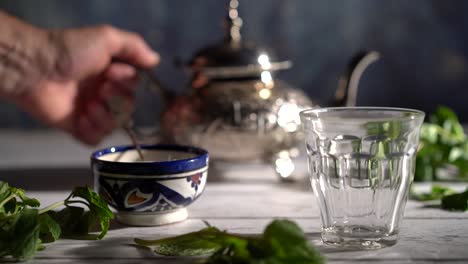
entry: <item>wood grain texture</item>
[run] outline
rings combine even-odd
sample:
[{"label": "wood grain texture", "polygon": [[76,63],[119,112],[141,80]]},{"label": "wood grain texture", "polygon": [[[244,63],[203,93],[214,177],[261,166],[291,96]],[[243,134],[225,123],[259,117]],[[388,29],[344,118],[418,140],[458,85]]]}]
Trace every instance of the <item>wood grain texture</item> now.
[{"label": "wood grain texture", "polygon": [[[203,219],[222,229],[232,232],[258,234],[274,218],[290,218],[296,221],[305,231],[311,242],[315,244],[331,263],[468,263],[468,214],[447,212],[434,208],[428,208],[419,202],[410,201],[406,209],[399,242],[394,247],[370,251],[347,251],[323,245],[320,240],[320,223],[319,214],[315,199],[310,191],[295,187],[269,184],[210,183],[201,198],[189,208],[189,219],[181,223],[157,227],[129,227],[113,222],[107,237],[101,241],[61,240],[47,246],[46,250],[39,252],[33,263],[191,263],[191,259],[177,259],[158,256],[144,248],[136,247],[133,242],[134,237],[149,238],[158,238],[180,234],[204,228]],[[30,192],[31,196],[38,197],[44,205],[65,198],[68,191],[56,191],[54,192]]]}]

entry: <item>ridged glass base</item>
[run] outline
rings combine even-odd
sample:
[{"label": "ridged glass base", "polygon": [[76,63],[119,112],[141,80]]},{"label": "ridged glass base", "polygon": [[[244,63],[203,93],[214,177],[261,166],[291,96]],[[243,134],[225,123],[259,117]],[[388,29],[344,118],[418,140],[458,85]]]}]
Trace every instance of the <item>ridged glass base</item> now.
[{"label": "ridged glass base", "polygon": [[322,230],[322,240],[325,244],[329,244],[335,246],[360,249],[378,249],[387,247],[397,244],[398,234],[397,232],[388,233],[387,228],[362,226],[354,225],[355,226],[337,227],[326,228]]}]

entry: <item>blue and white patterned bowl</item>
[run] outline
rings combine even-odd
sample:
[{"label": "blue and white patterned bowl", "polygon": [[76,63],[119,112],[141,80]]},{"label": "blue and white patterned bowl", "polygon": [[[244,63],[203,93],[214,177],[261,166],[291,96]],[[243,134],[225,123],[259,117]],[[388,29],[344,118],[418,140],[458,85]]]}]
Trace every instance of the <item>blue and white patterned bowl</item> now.
[{"label": "blue and white patterned bowl", "polygon": [[92,153],[91,162],[94,178],[95,189],[108,204],[117,210],[117,220],[125,224],[142,226],[161,225],[185,220],[188,215],[186,207],[197,199],[202,193],[206,183],[209,158],[207,151],[198,148],[174,145],[141,145],[145,161],[139,161],[137,152],[133,146],[119,146],[106,148]]}]

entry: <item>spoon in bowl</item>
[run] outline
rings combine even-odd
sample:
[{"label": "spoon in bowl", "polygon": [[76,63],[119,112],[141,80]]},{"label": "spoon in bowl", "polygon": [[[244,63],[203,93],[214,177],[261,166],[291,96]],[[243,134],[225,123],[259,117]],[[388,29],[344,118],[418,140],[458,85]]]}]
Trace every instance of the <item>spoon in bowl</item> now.
[{"label": "spoon in bowl", "polygon": [[[141,146],[138,142],[135,134],[133,128],[133,122],[131,118],[130,113],[124,109],[125,101],[124,97],[117,96],[113,96],[115,97],[110,98],[107,103],[111,111],[114,115],[117,124],[122,127],[125,132],[130,139],[132,143],[135,150],[137,151],[140,161],[145,161]],[[118,160],[121,158],[119,157],[116,159]]]},{"label": "spoon in bowl", "polygon": [[138,142],[136,138],[136,136],[132,128],[131,122],[127,122],[127,123],[122,126],[122,127],[132,142],[133,145],[137,152],[140,159],[140,161],[145,161],[142,150],[141,146]]}]

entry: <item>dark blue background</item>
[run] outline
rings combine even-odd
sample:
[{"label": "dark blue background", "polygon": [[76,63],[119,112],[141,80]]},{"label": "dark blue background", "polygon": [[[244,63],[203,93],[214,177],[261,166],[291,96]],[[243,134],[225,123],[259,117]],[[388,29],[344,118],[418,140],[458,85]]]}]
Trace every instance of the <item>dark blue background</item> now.
[{"label": "dark blue background", "polygon": [[[291,59],[294,63],[293,68],[280,74],[279,77],[306,91],[306,93],[323,104],[331,99],[339,77],[351,56],[363,49],[375,49],[382,53],[382,60],[369,68],[362,80],[358,97],[358,105],[392,106],[416,108],[431,113],[438,105],[443,104],[453,108],[464,122],[468,122],[468,17],[468,1],[404,0],[381,1],[369,0],[324,0],[320,1],[302,0],[241,0],[240,13],[244,20],[243,37],[273,48],[281,58]],[[156,72],[171,89],[182,93],[186,86],[187,75],[173,64],[175,56],[188,60],[195,50],[222,37],[222,21],[225,16],[227,1],[215,0],[143,0],[135,1],[113,0],[91,0],[71,1],[49,0],[36,1],[20,0],[1,0],[1,8],[36,25],[51,28],[60,28],[105,23],[139,32],[162,57],[162,62]],[[138,96],[137,124],[150,125],[155,123],[159,104],[158,98],[140,89]],[[28,116],[7,103],[0,103],[0,127],[38,127]]]}]

